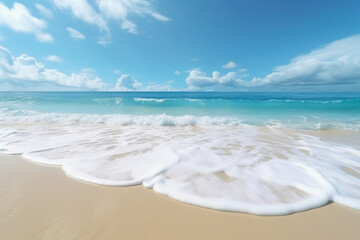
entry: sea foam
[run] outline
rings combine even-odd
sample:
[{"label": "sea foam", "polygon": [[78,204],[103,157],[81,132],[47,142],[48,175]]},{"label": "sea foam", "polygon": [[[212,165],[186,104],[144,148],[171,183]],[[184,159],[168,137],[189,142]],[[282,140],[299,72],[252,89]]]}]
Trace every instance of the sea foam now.
[{"label": "sea foam", "polygon": [[223,126],[237,126],[244,123],[254,125],[264,125],[274,127],[296,129],[337,129],[360,130],[360,123],[356,118],[345,121],[342,119],[326,119],[315,116],[308,116],[296,115],[286,118],[266,118],[263,116],[210,116],[182,115],[178,116],[165,114],[158,114],[138,115],[130,114],[99,114],[77,113],[42,112],[32,110],[0,108],[0,121],[5,122],[22,122],[65,123],[69,124],[74,123],[103,123],[109,125],[119,125],[126,126],[130,125],[147,126]]},{"label": "sea foam", "polygon": [[42,164],[62,166],[67,175],[84,181],[111,186],[127,186],[137,184],[142,184],[160,193],[181,201],[213,209],[243,212],[262,215],[278,215],[301,211],[321,206],[332,201],[354,208],[360,209],[360,152],[356,147],[323,140],[307,131],[293,130],[267,126],[253,126],[245,124],[229,125],[186,125],[182,126],[176,125],[167,126],[157,125],[115,125],[108,122],[45,122],[41,123],[28,121],[1,124],[0,139],[1,153],[10,154],[20,154],[28,160]]}]

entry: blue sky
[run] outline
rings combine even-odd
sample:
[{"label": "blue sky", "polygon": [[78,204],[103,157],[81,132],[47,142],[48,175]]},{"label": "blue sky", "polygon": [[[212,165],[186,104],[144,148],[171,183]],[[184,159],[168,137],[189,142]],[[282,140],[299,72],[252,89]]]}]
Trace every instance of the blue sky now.
[{"label": "blue sky", "polygon": [[54,90],[173,91],[310,91],[360,91],[360,25],[360,1],[306,0],[299,1],[289,0],[239,0],[235,1],[195,0],[155,0],[40,0],[38,1],[0,1],[0,90]]}]

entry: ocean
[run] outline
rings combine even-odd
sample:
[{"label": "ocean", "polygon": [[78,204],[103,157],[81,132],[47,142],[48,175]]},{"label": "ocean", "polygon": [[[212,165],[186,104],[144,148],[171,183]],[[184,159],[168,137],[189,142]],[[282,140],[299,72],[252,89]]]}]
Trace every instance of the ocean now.
[{"label": "ocean", "polygon": [[85,182],[113,186],[127,186],[141,184],[157,192],[186,203],[224,211],[232,211],[263,215],[282,215],[315,208],[334,202],[360,210],[360,93],[261,93],[239,92],[224,93],[220,92],[0,92],[0,154],[20,154],[30,161],[41,164],[61,166],[68,176]]}]

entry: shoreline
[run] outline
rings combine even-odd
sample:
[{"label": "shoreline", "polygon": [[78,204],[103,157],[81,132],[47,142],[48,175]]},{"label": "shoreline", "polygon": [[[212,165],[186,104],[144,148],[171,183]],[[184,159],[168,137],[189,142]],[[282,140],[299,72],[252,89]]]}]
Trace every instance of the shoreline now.
[{"label": "shoreline", "polygon": [[360,212],[334,203],[316,209],[283,216],[259,216],[241,213],[223,212],[185,204],[140,186],[124,187],[111,187],[84,183],[68,177],[64,173],[59,167],[52,167],[31,163],[17,155],[0,155],[0,239],[153,239],[291,239],[351,239],[355,236],[360,234],[360,230],[357,226],[360,221]]}]

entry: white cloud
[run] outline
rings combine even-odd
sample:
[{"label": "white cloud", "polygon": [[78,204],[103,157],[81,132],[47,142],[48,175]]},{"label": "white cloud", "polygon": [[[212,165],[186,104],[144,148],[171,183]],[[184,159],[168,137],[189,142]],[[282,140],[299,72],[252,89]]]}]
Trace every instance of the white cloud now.
[{"label": "white cloud", "polygon": [[48,9],[42,5],[37,3],[36,5],[35,3],[36,8],[40,11],[40,13],[46,17],[53,17],[53,15],[52,11]]},{"label": "white cloud", "polygon": [[223,65],[222,68],[228,69],[232,69],[237,67],[237,64],[231,61],[229,61],[229,62]]},{"label": "white cloud", "polygon": [[181,72],[177,70],[173,73],[176,75],[181,75]]},{"label": "white cloud", "polygon": [[151,12],[150,15],[154,18],[160,21],[168,21],[171,20],[167,17],[155,12]]},{"label": "white cloud", "polygon": [[4,4],[0,2],[0,25],[4,25],[17,32],[30,33],[35,35],[38,41],[43,42],[49,42],[53,41],[53,37],[49,34],[44,32],[47,26],[45,21],[32,16],[30,11],[23,5],[19,3],[15,2],[12,9],[7,8]]},{"label": "white cloud", "polygon": [[[59,86],[81,90],[99,90],[104,89],[105,85],[100,78],[95,75],[94,72],[84,68],[80,73],[73,73],[69,75],[63,73],[56,69],[51,69],[47,68],[41,63],[40,63],[33,57],[23,54],[18,57],[12,56],[11,52],[5,48],[0,46],[0,85],[5,84],[13,86],[15,90],[22,85],[31,85],[53,87]],[[53,90],[51,89],[43,89],[46,90]],[[27,90],[26,88],[22,90]]]},{"label": "white cloud", "polygon": [[170,19],[158,13],[153,7],[152,3],[147,0],[97,0],[98,7],[103,15],[108,19],[121,20],[121,28],[131,33],[136,34],[138,33],[136,24],[128,19],[130,15],[136,15],[143,16],[148,15],[160,21],[168,21]]},{"label": "white cloud", "polygon": [[195,62],[199,61],[199,59],[197,58],[191,58],[190,61]]},{"label": "white cloud", "polygon": [[53,39],[52,35],[45,33],[38,33],[36,36],[37,40],[41,42],[52,42],[53,40]]},{"label": "white cloud", "polygon": [[84,40],[86,38],[85,35],[84,35],[75,29],[70,27],[67,27],[66,29],[69,33],[71,37],[75,39]]},{"label": "white cloud", "polygon": [[195,69],[190,71],[189,75],[186,79],[186,82],[191,89],[205,88],[210,87],[236,87],[234,88],[240,87],[246,85],[245,81],[241,79],[241,75],[237,72],[230,72],[225,75],[221,76],[220,72],[214,71],[211,76],[207,76],[206,73],[203,72],[199,69]]},{"label": "white cloud", "polygon": [[62,62],[62,59],[59,57],[55,55],[49,55],[45,57],[44,56],[44,60],[48,61],[57,62],[59,63]]},{"label": "white cloud", "polygon": [[212,76],[210,77],[198,69],[192,70],[186,80],[190,88],[205,88],[212,87],[215,89],[220,86],[226,86],[235,88],[249,88],[259,90],[307,90],[305,91],[313,90],[320,91],[335,90],[352,91],[360,88],[360,34],[332,42],[307,54],[298,56],[291,60],[289,64],[276,67],[275,71],[262,78],[254,78],[250,81],[242,80],[247,77],[246,69],[241,69],[237,72],[230,72],[223,76],[218,72],[214,71]]},{"label": "white cloud", "polygon": [[136,25],[132,22],[128,20],[124,20],[121,25],[121,27],[123,30],[127,30],[128,32],[133,34],[137,34],[138,32],[136,28]]},{"label": "white cloud", "polygon": [[354,36],[339,40],[326,45],[307,54],[298,56],[296,57],[287,65],[276,67],[274,72],[263,78],[254,78],[251,83],[256,86],[276,86],[283,87],[306,86],[343,85],[360,84],[360,35],[356,35]]},{"label": "white cloud", "polygon": [[55,5],[59,8],[62,9],[67,10],[71,10],[72,14],[77,18],[87,23],[98,26],[101,30],[103,30],[108,31],[108,27],[103,17],[103,16],[96,12],[92,6],[85,0],[54,0]]},{"label": "white cloud", "polygon": [[118,79],[115,88],[117,90],[124,91],[128,91],[139,90],[143,87],[141,83],[128,74],[124,74],[119,77]]},{"label": "white cloud", "polygon": [[[100,11],[98,13],[90,3],[86,0],[53,0],[56,6],[61,9],[70,10],[75,17],[87,23],[98,26],[102,30],[104,30],[109,33],[110,32],[108,27],[107,20],[113,20],[120,21],[120,28],[129,32],[129,33],[136,34],[138,33],[137,26],[134,22],[130,20],[131,15],[144,16],[148,15],[159,21],[168,21],[170,19],[160,14],[155,10],[151,1],[147,0],[96,0],[96,5]],[[104,45],[111,43],[110,37],[104,37],[98,41],[98,43]]]},{"label": "white cloud", "polygon": [[110,89],[110,91],[172,91],[171,82],[167,82],[166,84],[159,84],[152,82],[148,83],[147,87],[142,85],[144,84],[142,84],[130,75],[128,74],[122,74],[118,79],[116,85],[114,89]]}]

